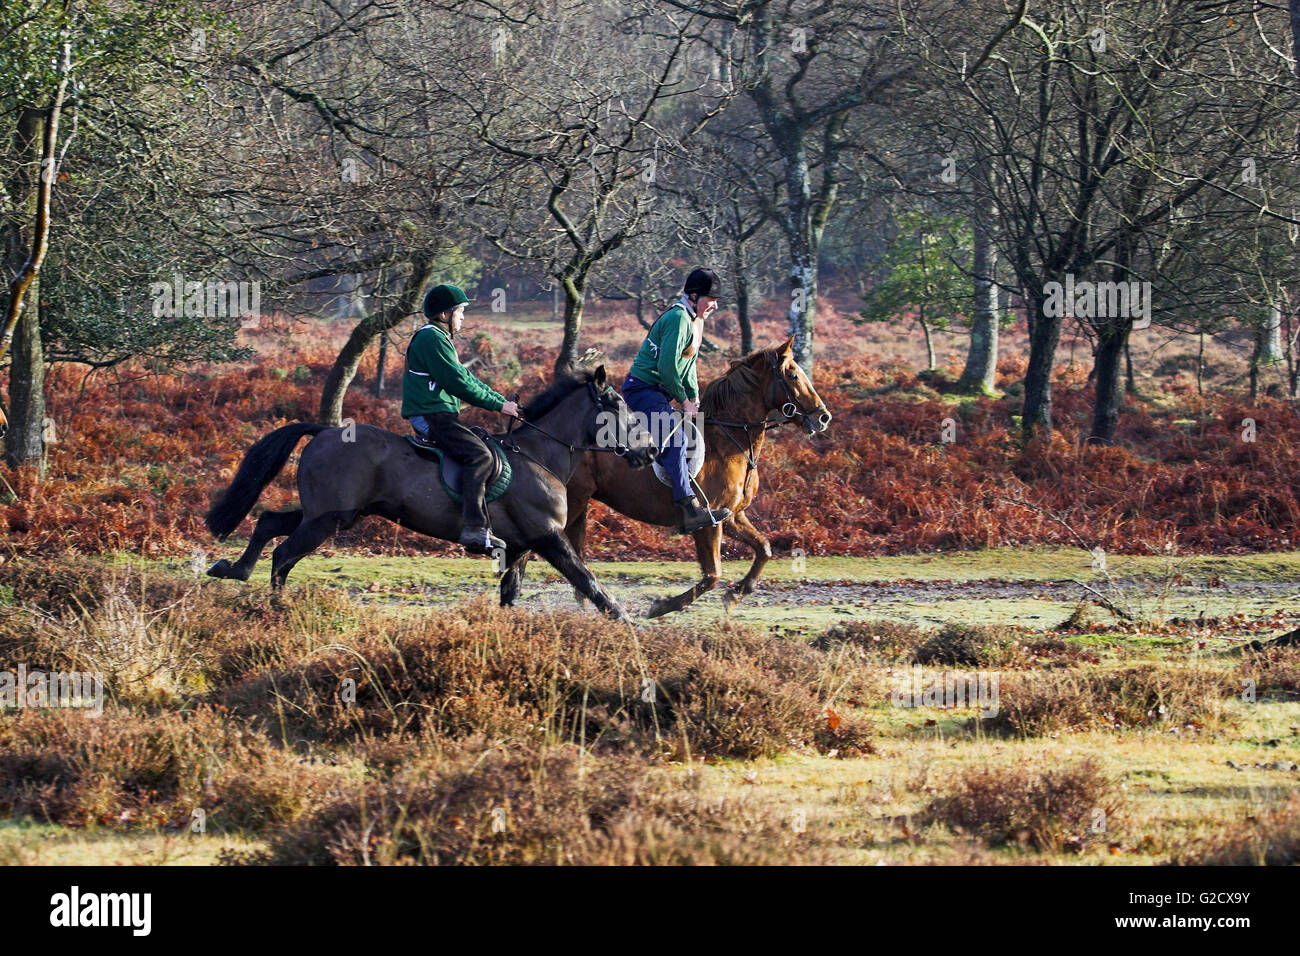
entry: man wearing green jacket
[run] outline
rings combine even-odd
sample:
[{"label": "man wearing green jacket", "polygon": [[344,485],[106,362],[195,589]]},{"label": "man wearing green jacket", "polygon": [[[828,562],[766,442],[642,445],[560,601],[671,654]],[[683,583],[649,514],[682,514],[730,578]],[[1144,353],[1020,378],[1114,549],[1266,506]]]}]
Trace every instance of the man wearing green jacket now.
[{"label": "man wearing green jacket", "polygon": [[673,499],[682,513],[682,532],[689,533],[731,518],[731,511],[725,508],[708,510],[701,507],[691,487],[683,422],[679,424],[672,414],[671,400],[680,402],[685,416],[696,416],[699,397],[696,367],[696,358],[702,338],[704,320],[717,308],[721,282],[712,270],[697,268],[688,275],[680,299],[656,320],[638,352],[623,387],[623,395],[630,408],[646,417],[648,430],[661,444],[668,435],[658,460],[672,481]]},{"label": "man wearing green jacket", "polygon": [[445,284],[432,287],[424,298],[423,311],[428,322],[415,333],[407,347],[401,416],[408,419],[420,440],[435,446],[462,465],[461,489],[464,523],[458,541],[470,551],[488,554],[506,545],[491,533],[485,500],[486,488],[493,467],[493,455],[481,439],[458,420],[460,401],[518,418],[518,406],[480,381],[460,363],[452,340],[462,326],[467,297],[459,287]]}]

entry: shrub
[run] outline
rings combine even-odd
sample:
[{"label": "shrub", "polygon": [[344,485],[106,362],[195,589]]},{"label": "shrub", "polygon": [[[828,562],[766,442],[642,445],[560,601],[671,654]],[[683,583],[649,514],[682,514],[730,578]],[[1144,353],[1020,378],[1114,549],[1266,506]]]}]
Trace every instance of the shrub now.
[{"label": "shrub", "polygon": [[701,797],[692,777],[648,770],[644,763],[623,757],[594,757],[573,745],[509,748],[488,745],[480,738],[403,770],[392,780],[342,797],[274,834],[267,852],[227,858],[231,863],[309,864],[565,864],[576,865],[780,863],[825,862],[825,855],[782,819],[742,801]]},{"label": "shrub", "polygon": [[1272,806],[1259,808],[1243,818],[1222,821],[1209,841],[1183,849],[1171,858],[1170,865],[1243,866],[1294,866],[1300,864],[1300,797],[1293,795],[1287,801]]},{"label": "shrub", "polygon": [[478,734],[516,740],[568,740],[603,751],[629,750],[678,757],[699,754],[748,758],[800,747],[867,750],[867,729],[859,719],[830,720],[826,712],[834,690],[825,656],[795,641],[782,641],[733,625],[717,625],[703,631],[663,628],[639,632],[578,613],[533,614],[498,608],[485,599],[369,630],[352,645],[323,648],[316,656],[285,666],[263,668],[215,695],[238,715],[261,717],[280,734],[333,742],[396,734],[464,739]]},{"label": "shrub", "polygon": [[985,647],[999,638],[998,632],[991,627],[967,625],[954,622],[943,625],[941,629],[917,647],[912,660],[921,664],[963,666],[977,666],[988,662],[989,655]]},{"label": "shrub", "polygon": [[821,633],[813,644],[820,649],[827,650],[841,646],[848,646],[859,650],[868,658],[892,661],[910,658],[916,647],[926,639],[927,632],[911,623],[880,620],[857,620],[840,623]]},{"label": "shrub", "polygon": [[1245,681],[1253,681],[1256,694],[1262,696],[1274,696],[1286,698],[1300,697],[1300,647],[1267,647],[1262,650],[1245,654],[1237,667],[1237,688],[1241,689]]},{"label": "shrub", "polygon": [[1092,761],[1086,760],[1070,767],[1040,772],[1019,768],[986,768],[963,775],[949,792],[934,799],[921,814],[922,824],[942,823],[959,831],[976,834],[990,844],[1027,844],[1042,850],[1079,849],[1099,832],[1105,832],[1120,806],[1115,783]]},{"label": "shrub", "polygon": [[145,715],[108,711],[98,718],[69,710],[21,711],[0,721],[0,813],[73,826],[187,825],[195,809],[203,809],[215,827],[234,826],[255,829],[289,820],[322,798],[336,772],[310,769],[257,733],[206,708],[187,714]]},{"label": "shrub", "polygon": [[1231,673],[1203,668],[1143,664],[1125,668],[1108,670],[1023,672],[1005,675],[1000,679],[998,713],[982,724],[986,728],[1030,737],[1053,732],[1102,728],[1125,728],[1156,725],[1183,726],[1227,721],[1224,701],[1236,691]]}]

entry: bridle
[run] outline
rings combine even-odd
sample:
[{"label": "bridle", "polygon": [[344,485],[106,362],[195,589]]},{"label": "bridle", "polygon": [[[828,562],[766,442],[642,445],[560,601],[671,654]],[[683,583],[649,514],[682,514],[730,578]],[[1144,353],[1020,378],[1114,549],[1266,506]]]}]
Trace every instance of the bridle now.
[{"label": "bridle", "polygon": [[773,353],[768,354],[772,369],[773,378],[778,381],[782,387],[786,401],[779,409],[786,419],[779,424],[784,424],[794,419],[797,415],[807,418],[810,412],[799,403],[792,390],[785,378],[780,372],[779,362]]},{"label": "bridle", "polygon": [[[752,422],[735,422],[706,417],[705,422],[719,427],[727,437],[745,457],[747,464],[747,471],[741,487],[744,488],[751,473],[756,469],[757,463],[756,439],[770,430],[792,423],[799,415],[806,419],[810,412],[801,405],[784,377],[780,372],[780,366],[775,354],[769,352],[768,356],[771,366],[773,379],[780,383],[786,400],[780,407],[780,412],[784,417],[780,420],[765,419]],[[744,432],[746,440],[745,446],[741,444],[732,433],[731,429],[739,429]],[[752,437],[749,430],[759,428],[758,434]]]},{"label": "bridle", "polygon": [[[518,424],[521,429],[526,427],[531,428],[566,448],[570,454],[589,451],[600,452],[612,452],[619,457],[625,457],[631,450],[620,437],[616,439],[616,443],[611,447],[587,444],[576,444],[568,442],[545,429],[535,422],[519,420]],[[564,483],[549,467],[519,447],[518,442],[512,439],[508,444],[498,437],[497,441],[506,449],[521,455],[539,465]],[[606,409],[594,382],[587,381],[586,387],[593,404],[592,416]],[[515,422],[512,422],[507,437],[512,437]],[[616,430],[621,434],[623,429]]]}]

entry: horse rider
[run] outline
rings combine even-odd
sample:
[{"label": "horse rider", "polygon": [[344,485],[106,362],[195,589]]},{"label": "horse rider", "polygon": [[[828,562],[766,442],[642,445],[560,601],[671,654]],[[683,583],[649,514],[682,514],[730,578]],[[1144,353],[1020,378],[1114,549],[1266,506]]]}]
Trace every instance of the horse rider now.
[{"label": "horse rider", "polygon": [[701,507],[692,489],[687,460],[685,420],[676,428],[671,424],[672,400],[679,402],[685,418],[696,416],[699,395],[695,360],[702,340],[704,321],[717,307],[722,287],[715,271],[697,267],[687,277],[680,298],[656,320],[638,351],[622,389],[625,400],[632,410],[644,414],[652,425],[651,433],[659,441],[664,431],[672,430],[658,460],[671,480],[673,500],[681,512],[683,534],[730,519],[731,511],[725,508],[709,510]]},{"label": "horse rider", "polygon": [[489,554],[506,544],[491,533],[485,500],[486,488],[494,463],[492,454],[482,439],[458,420],[461,401],[509,416],[520,417],[517,405],[483,383],[460,363],[452,340],[462,327],[467,295],[456,285],[442,284],[430,288],[423,301],[423,312],[427,321],[413,336],[407,348],[401,414],[409,422],[421,441],[435,446],[462,466],[461,483],[463,526],[458,542],[471,552]]}]

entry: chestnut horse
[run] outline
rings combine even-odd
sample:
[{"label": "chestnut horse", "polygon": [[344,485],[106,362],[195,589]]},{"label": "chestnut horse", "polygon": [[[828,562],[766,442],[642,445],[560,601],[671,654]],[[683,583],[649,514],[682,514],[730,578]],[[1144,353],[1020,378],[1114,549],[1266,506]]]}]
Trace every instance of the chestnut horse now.
[{"label": "chestnut horse", "polygon": [[[744,578],[723,596],[728,608],[751,592],[772,552],[767,538],[751,524],[744,511],[753,502],[758,486],[757,464],[768,428],[794,421],[802,425],[809,437],[827,430],[831,417],[803,370],[792,358],[792,338],[781,345],[755,352],[732,363],[727,373],[704,388],[699,406],[704,419],[706,459],[697,480],[708,500],[706,507],[731,509],[732,517],[718,526],[703,528],[693,534],[702,575],[700,582],[676,596],[655,601],[648,615],[652,618],[683,609],[716,586],[720,575],[722,533],[751,546],[755,559]],[[588,504],[592,498],[635,520],[668,528],[679,528],[680,512],[671,499],[671,491],[648,469],[634,470],[610,456],[587,454],[567,487],[568,519],[565,533],[579,557],[585,553]],[[507,555],[507,568],[501,583],[501,603],[508,607],[517,599],[529,554]],[[770,421],[773,412],[781,417]]]}]

